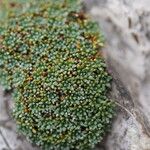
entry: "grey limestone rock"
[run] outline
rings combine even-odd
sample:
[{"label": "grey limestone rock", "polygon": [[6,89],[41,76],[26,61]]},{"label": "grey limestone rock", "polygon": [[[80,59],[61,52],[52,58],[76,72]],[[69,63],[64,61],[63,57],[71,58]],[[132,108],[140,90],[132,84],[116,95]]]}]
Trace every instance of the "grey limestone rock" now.
[{"label": "grey limestone rock", "polygon": [[[150,0],[86,0],[83,2],[86,4],[87,12],[97,21],[98,21],[105,36],[106,40],[106,46],[104,49],[104,53],[113,76],[117,76],[117,80],[118,79],[123,82],[124,87],[128,90],[131,99],[125,97],[126,93],[122,98],[117,96],[115,100],[119,103],[122,113],[120,113],[118,109],[117,115],[118,114],[113,126],[112,130],[105,143],[106,150],[150,150],[150,91],[150,50],[150,10],[149,8],[150,4]],[[111,92],[116,94],[114,88]],[[121,93],[120,88],[117,90]],[[130,104],[126,105],[127,101]]]}]

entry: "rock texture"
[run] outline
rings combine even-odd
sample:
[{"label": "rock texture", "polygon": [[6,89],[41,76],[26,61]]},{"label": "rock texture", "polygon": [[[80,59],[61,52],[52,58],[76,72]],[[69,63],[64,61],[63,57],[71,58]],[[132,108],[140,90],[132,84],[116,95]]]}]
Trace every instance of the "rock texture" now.
[{"label": "rock texture", "polygon": [[[99,22],[104,33],[107,41],[106,46],[104,49],[105,55],[108,61],[108,65],[113,75],[120,79],[128,90],[131,97],[130,101],[128,98],[123,100],[117,96],[116,99],[119,103],[120,107],[123,112],[119,114],[115,121],[114,120],[114,125],[110,135],[108,137],[105,144],[106,146],[106,150],[150,150],[150,91],[149,93],[150,85],[150,21],[150,8],[149,10],[150,1],[148,0],[89,0],[85,0],[86,7],[88,12],[92,15],[95,20]],[[129,100],[129,105],[126,105],[127,99]],[[125,116],[124,111],[128,113]],[[114,88],[112,92],[114,94]],[[114,73],[114,69],[116,73],[118,74]]]},{"label": "rock texture", "polygon": [[0,87],[0,150],[38,150],[38,148],[33,146],[34,145],[29,144],[29,143],[25,138],[21,136],[17,133],[16,126],[13,120],[12,119],[11,111],[13,104],[13,100],[11,98],[11,94],[8,92],[4,92],[1,86]]}]

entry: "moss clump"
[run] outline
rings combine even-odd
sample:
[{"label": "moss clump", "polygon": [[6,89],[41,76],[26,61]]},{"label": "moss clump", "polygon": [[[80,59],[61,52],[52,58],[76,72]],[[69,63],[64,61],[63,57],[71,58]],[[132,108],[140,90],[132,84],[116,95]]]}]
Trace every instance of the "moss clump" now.
[{"label": "moss clump", "polygon": [[[1,41],[0,42],[1,46],[0,57],[0,74],[1,78],[0,82],[6,89],[10,89],[13,87],[15,87],[23,81],[24,77],[24,73],[27,68],[31,68],[34,63],[39,59],[48,53],[51,48],[55,45],[56,41],[54,40],[57,36],[59,31],[61,37],[61,32],[66,35],[69,34],[69,30],[73,30],[70,28],[74,28],[74,33],[79,29],[79,24],[71,22],[68,17],[67,18],[68,12],[74,12],[80,9],[79,5],[74,1],[53,1],[49,2],[45,0],[42,2],[32,1],[32,3],[29,3],[27,8],[22,12],[18,13],[11,11],[8,16],[9,16],[5,23],[5,27],[3,23],[3,28],[0,29],[0,37]],[[67,21],[70,21],[70,22],[67,26]],[[60,42],[59,38],[58,41],[57,46]],[[68,33],[64,33],[66,29]],[[84,28],[84,26],[81,27]]]},{"label": "moss clump", "polygon": [[113,104],[109,102],[106,96],[106,90],[109,86],[110,78],[105,70],[105,65],[103,61],[99,58],[95,58],[94,60],[86,58],[77,63],[77,60],[72,58],[74,56],[70,55],[65,60],[61,60],[64,54],[57,54],[58,60],[55,62],[51,63],[51,58],[49,63],[45,60],[42,61],[33,68],[34,71],[27,77],[23,84],[19,86],[15,95],[16,103],[14,111],[14,115],[18,125],[21,132],[25,135],[34,143],[40,146],[44,149],[54,149],[58,150],[69,149],[77,149],[82,150],[88,149],[92,147],[101,140],[108,127],[113,111]]},{"label": "moss clump", "polygon": [[81,150],[85,150],[93,148],[102,138],[107,130],[111,120],[114,106],[112,102],[109,101],[106,95],[107,91],[110,86],[110,82],[111,78],[107,72],[105,63],[99,51],[103,44],[103,41],[97,24],[89,20],[87,16],[83,13],[79,4],[75,1],[70,0],[62,1],[64,0],[55,1],[34,2],[30,3],[30,7],[24,12],[10,16],[5,27],[1,33],[1,41],[0,62],[1,83],[7,88],[15,88],[14,96],[15,106],[13,113],[19,129],[31,142],[35,143],[44,149],[49,150],[70,150],[74,149]]}]

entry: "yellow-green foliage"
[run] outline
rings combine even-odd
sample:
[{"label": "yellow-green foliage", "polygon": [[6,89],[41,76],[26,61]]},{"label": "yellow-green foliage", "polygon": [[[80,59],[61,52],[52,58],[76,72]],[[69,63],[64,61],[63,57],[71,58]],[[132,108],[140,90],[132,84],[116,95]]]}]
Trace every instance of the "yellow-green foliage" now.
[{"label": "yellow-green foliage", "polygon": [[15,105],[13,113],[19,129],[31,142],[35,143],[44,149],[49,150],[87,150],[92,148],[101,140],[108,128],[113,114],[113,103],[109,101],[106,94],[110,85],[111,78],[107,72],[105,63],[99,51],[103,45],[103,41],[97,23],[91,22],[81,9],[80,5],[74,0],[54,0],[52,1],[45,1],[37,3],[36,1],[31,3],[26,11],[18,14],[14,14],[10,16],[6,24],[7,24],[1,33],[0,68],[1,77],[0,79],[2,84],[7,88],[14,88],[14,94]]},{"label": "yellow-green foliage", "polygon": [[[1,46],[0,57],[0,74],[1,78],[0,82],[6,89],[10,89],[13,87],[15,87],[23,81],[24,77],[24,70],[31,67],[35,62],[37,58],[40,59],[39,55],[44,55],[40,52],[44,50],[48,52],[46,46],[50,48],[48,44],[43,45],[45,44],[43,39],[48,33],[52,41],[55,34],[55,30],[60,33],[63,27],[64,32],[69,26],[65,23],[67,14],[67,11],[74,12],[81,7],[74,1],[69,0],[65,2],[61,1],[63,0],[49,2],[46,0],[41,2],[33,1],[25,7],[21,6],[25,9],[19,13],[10,10],[9,16],[3,25],[0,30],[0,42]],[[78,28],[77,24],[72,28]],[[49,33],[47,32],[51,32],[51,36]],[[68,32],[70,35],[69,29]],[[39,43],[44,42],[41,44]]]}]

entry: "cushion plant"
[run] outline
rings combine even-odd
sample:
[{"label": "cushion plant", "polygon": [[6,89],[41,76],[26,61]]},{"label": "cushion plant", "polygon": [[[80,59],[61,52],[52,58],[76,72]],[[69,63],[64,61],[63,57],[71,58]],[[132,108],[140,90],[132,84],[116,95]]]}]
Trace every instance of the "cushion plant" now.
[{"label": "cushion plant", "polygon": [[114,105],[107,97],[107,92],[110,85],[111,78],[106,69],[106,64],[99,51],[103,45],[103,40],[97,24],[93,22],[85,15],[77,1],[73,0],[51,0],[50,2],[45,0],[41,2],[33,1],[25,11],[11,15],[1,33],[0,69],[1,77],[1,83],[7,88],[14,88],[14,92],[13,96],[15,101],[15,106],[13,112],[14,117],[18,126],[19,131],[22,133],[32,142],[47,150],[71,150],[75,149],[80,150],[85,150],[93,148],[102,138],[109,127],[113,112]]}]

